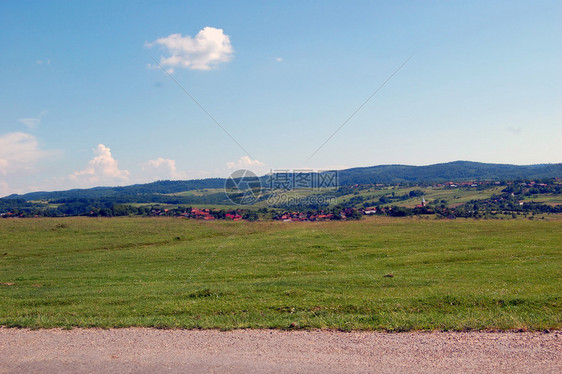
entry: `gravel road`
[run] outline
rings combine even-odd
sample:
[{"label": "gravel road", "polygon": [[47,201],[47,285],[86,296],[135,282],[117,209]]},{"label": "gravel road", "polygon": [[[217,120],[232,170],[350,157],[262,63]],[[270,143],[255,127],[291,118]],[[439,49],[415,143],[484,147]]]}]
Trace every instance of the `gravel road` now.
[{"label": "gravel road", "polygon": [[224,332],[213,330],[163,330],[143,328],[111,329],[36,330],[0,328],[0,373],[217,373],[392,373],[447,372],[468,373],[472,372],[537,373],[562,373],[562,332],[538,333],[499,333],[477,332],[459,333],[425,332],[403,333],[313,331],[243,330]]}]

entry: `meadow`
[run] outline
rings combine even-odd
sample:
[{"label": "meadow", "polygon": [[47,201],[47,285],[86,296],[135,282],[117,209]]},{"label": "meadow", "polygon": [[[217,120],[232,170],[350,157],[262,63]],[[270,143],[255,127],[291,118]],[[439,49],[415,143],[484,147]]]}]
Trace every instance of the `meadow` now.
[{"label": "meadow", "polygon": [[354,222],[209,222],[163,217],[71,218],[0,219],[0,326],[46,328],[150,326],[161,328],[251,328],[368,330],[405,331],[412,330],[561,329],[562,323],[562,220],[440,220],[416,217],[404,218],[372,217]]}]

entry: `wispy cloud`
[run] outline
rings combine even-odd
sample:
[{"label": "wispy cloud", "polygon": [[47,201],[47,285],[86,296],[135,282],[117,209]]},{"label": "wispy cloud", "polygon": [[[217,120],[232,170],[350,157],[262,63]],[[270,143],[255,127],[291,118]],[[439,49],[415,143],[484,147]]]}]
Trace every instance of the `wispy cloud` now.
[{"label": "wispy cloud", "polygon": [[7,196],[11,194],[18,194],[23,192],[22,190],[16,189],[11,188],[7,182],[5,181],[0,180],[0,198],[3,197]]},{"label": "wispy cloud", "polygon": [[47,114],[47,111],[42,111],[36,117],[22,118],[18,119],[19,122],[25,125],[29,128],[31,129],[35,129],[41,122],[42,118]]},{"label": "wispy cloud", "polygon": [[173,68],[185,68],[195,70],[209,70],[217,66],[218,64],[231,61],[232,57],[234,51],[230,42],[230,37],[223,32],[223,30],[211,27],[204,27],[194,38],[188,35],[184,36],[178,33],[170,35],[166,37],[160,38],[151,43],[146,43],[146,47],[160,46],[168,52],[169,56],[162,56],[160,60],[160,64],[168,68],[168,73],[173,73]]},{"label": "wispy cloud", "polygon": [[267,173],[269,169],[267,164],[256,159],[253,159],[248,156],[241,156],[237,161],[227,162],[226,166],[228,170],[228,173],[230,173],[234,170],[241,169],[248,169],[254,173],[259,175]]},{"label": "wispy cloud", "polygon": [[57,151],[47,151],[40,149],[38,140],[33,135],[21,132],[12,132],[0,136],[0,175],[7,175],[13,173],[24,173],[33,170],[37,162],[48,157],[53,155]]},{"label": "wispy cloud", "polygon": [[187,179],[187,173],[178,171],[176,165],[176,161],[172,159],[166,159],[161,157],[155,158],[157,159],[147,161],[147,162],[141,165],[145,178],[149,178],[151,180],[155,180],[159,179],[163,180],[172,179]]},{"label": "wispy cloud", "polygon": [[136,183],[145,183],[157,180],[183,180],[209,178],[225,174],[225,170],[208,170],[194,169],[178,170],[175,160],[159,157],[157,158],[146,162],[140,165],[142,170],[142,175],[139,175],[134,179]]},{"label": "wispy cloud", "polygon": [[278,62],[282,62],[283,60],[283,58],[282,57],[278,57],[274,59]]},{"label": "wispy cloud", "polygon": [[37,61],[36,59],[36,64],[43,65],[41,64],[45,64],[50,65],[51,64],[51,60],[49,59],[44,60],[38,59]]}]

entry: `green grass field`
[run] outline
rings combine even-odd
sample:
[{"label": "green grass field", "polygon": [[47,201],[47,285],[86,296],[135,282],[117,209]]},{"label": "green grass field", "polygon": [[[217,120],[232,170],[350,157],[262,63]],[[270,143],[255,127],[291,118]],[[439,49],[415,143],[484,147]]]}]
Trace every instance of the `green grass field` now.
[{"label": "green grass field", "polygon": [[562,220],[543,221],[455,220],[371,218],[357,222],[290,223],[272,222],[206,222],[169,218],[127,218],[0,219],[0,325],[38,328],[47,327],[106,327],[149,326],[171,328],[297,328],[368,329],[398,331],[417,329],[459,330],[472,329],[561,329],[562,322]]}]

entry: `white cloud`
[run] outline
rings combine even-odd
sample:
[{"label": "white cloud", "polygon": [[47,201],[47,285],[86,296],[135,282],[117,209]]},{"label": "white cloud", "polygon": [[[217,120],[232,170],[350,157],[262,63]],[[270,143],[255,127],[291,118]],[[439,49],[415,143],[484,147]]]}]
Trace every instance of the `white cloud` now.
[{"label": "white cloud", "polygon": [[6,181],[4,181],[0,180],[0,198],[13,194],[17,194],[22,193],[22,190],[16,189],[11,188]]},{"label": "white cloud", "polygon": [[235,169],[248,169],[257,174],[265,173],[265,168],[266,164],[262,162],[257,160],[253,160],[248,156],[242,156],[238,161],[234,162],[227,162],[226,164],[227,168],[232,170]]},{"label": "white cloud", "polygon": [[283,60],[283,58],[279,57],[278,56],[275,60],[278,62],[282,62]]},{"label": "white cloud", "polygon": [[520,126],[514,127],[516,126],[510,126],[506,129],[515,135],[519,135],[521,133],[522,129]]},{"label": "white cloud", "polygon": [[175,160],[158,157],[157,159],[147,161],[147,162],[141,165],[145,177],[147,177],[151,180],[155,180],[160,179],[160,180],[175,179],[187,179],[187,176],[185,172],[178,172]]},{"label": "white cloud", "polygon": [[53,154],[53,151],[44,151],[39,148],[39,144],[37,140],[33,135],[21,132],[14,132],[0,135],[0,175],[5,175],[17,172],[24,172],[32,170],[35,164],[39,161]]},{"label": "white cloud", "polygon": [[44,64],[50,65],[51,61],[50,59],[44,60],[42,60],[38,59],[37,61],[36,59],[36,64],[40,64],[39,65],[46,63]]},{"label": "white cloud", "polygon": [[183,36],[179,33],[160,38],[151,43],[146,44],[147,48],[156,45],[161,46],[171,54],[167,57],[162,56],[160,60],[161,65],[169,68],[168,72],[173,72],[173,67],[186,68],[196,70],[209,70],[224,62],[228,62],[232,59],[232,55],[234,51],[231,45],[229,36],[224,34],[223,30],[211,27],[205,27],[196,34],[195,38],[188,35]]},{"label": "white cloud", "polygon": [[42,118],[46,115],[47,111],[42,111],[37,117],[33,118],[24,118],[18,119],[19,122],[27,126],[28,128],[33,129],[38,126],[41,122]]},{"label": "white cloud", "polygon": [[97,148],[93,150],[96,155],[93,159],[89,161],[88,166],[83,170],[72,173],[69,177],[70,180],[86,185],[98,184],[121,184],[128,181],[129,177],[129,171],[119,169],[118,165],[118,161],[114,159],[111,153],[111,149],[100,143]]}]

